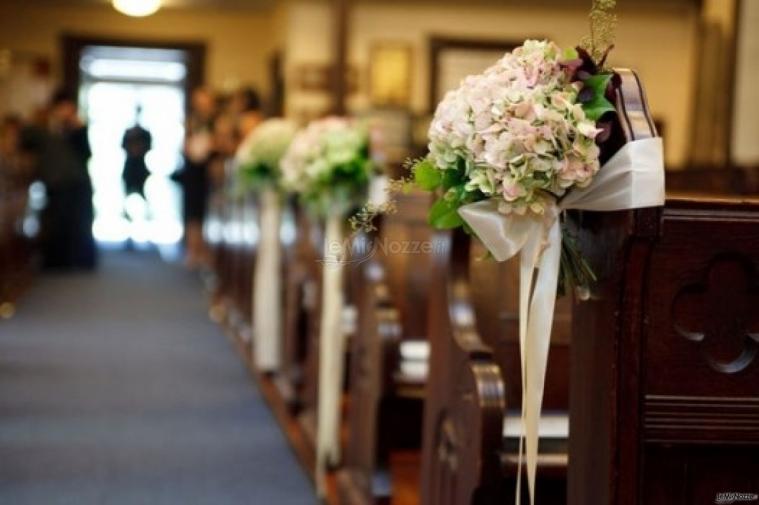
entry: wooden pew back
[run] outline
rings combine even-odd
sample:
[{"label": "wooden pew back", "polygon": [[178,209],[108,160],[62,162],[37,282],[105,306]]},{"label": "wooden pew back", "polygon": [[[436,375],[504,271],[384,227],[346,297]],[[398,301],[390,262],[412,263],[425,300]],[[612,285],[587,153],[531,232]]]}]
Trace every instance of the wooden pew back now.
[{"label": "wooden pew back", "polygon": [[759,369],[756,358],[759,322],[756,318],[757,273],[759,269],[759,202],[669,199],[663,209],[579,215],[577,223],[584,252],[598,269],[600,281],[594,289],[591,301],[576,305],[575,333],[584,337],[574,343],[572,360],[586,364],[572,370],[572,461],[569,484],[570,504],[617,504],[714,503],[719,493],[756,491],[759,462],[754,456],[759,444]]},{"label": "wooden pew back", "polygon": [[[349,406],[347,420],[349,436],[344,461],[344,468],[339,477],[340,492],[347,502],[354,504],[386,502],[401,484],[391,478],[389,459],[392,450],[402,448],[419,449],[422,423],[421,406],[424,377],[410,371],[407,366],[412,363],[401,355],[403,341],[426,342],[426,322],[430,277],[431,230],[427,222],[430,194],[416,192],[398,197],[398,213],[383,216],[373,237],[362,235],[356,239],[349,273],[352,297],[358,316],[356,332],[352,335]],[[413,365],[424,367],[427,360],[419,359]]]}]

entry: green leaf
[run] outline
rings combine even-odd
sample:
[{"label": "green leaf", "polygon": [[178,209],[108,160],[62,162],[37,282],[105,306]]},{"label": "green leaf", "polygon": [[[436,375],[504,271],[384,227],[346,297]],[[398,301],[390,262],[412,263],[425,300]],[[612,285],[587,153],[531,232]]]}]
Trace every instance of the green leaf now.
[{"label": "green leaf", "polygon": [[616,110],[612,103],[604,97],[596,98],[582,106],[587,118],[593,121],[597,121],[606,113],[616,111]]},{"label": "green leaf", "polygon": [[433,191],[440,186],[442,179],[441,171],[434,167],[430,161],[425,159],[416,164],[413,169],[414,179],[415,183],[422,189],[428,191]]},{"label": "green leaf", "polygon": [[449,169],[442,172],[442,184],[443,188],[447,190],[454,187],[461,185],[465,182],[464,171],[463,169]]},{"label": "green leaf", "polygon": [[612,74],[598,74],[588,78],[584,82],[585,86],[593,90],[593,99],[581,105],[588,119],[593,121],[597,121],[607,112],[615,111],[614,105],[605,97],[605,92],[612,77]]},{"label": "green leaf", "polygon": [[593,89],[595,97],[599,95],[603,96],[608,85],[613,75],[614,74],[608,73],[604,73],[591,76],[584,81],[583,80],[584,85]]},{"label": "green leaf", "polygon": [[459,206],[442,198],[436,201],[432,206],[429,212],[428,220],[431,225],[438,229],[449,229],[456,228],[462,225],[463,221],[457,211]]},{"label": "green leaf", "polygon": [[579,56],[577,51],[574,47],[570,47],[563,50],[563,59],[566,60],[573,60],[578,58]]}]

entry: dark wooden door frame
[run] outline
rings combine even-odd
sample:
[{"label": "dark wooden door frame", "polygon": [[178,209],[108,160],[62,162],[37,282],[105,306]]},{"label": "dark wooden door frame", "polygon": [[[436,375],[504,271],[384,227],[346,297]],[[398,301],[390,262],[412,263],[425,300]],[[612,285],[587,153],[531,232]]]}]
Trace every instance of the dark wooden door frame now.
[{"label": "dark wooden door frame", "polygon": [[206,43],[196,41],[178,41],[134,38],[116,38],[105,36],[74,34],[63,34],[61,38],[62,64],[62,71],[63,87],[77,98],[81,78],[79,64],[84,47],[93,46],[135,47],[183,50],[187,55],[187,74],[185,80],[185,94],[186,106],[188,108],[192,90],[205,83]]}]

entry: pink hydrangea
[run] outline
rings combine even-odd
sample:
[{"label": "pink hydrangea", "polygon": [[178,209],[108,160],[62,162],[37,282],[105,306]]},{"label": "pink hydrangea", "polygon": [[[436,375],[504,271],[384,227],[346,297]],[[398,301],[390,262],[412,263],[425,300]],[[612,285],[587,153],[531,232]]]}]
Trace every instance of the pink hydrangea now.
[{"label": "pink hydrangea", "polygon": [[488,196],[499,197],[503,200],[499,206],[502,212],[543,212],[549,195],[560,196],[569,188],[587,186],[599,168],[599,150],[594,140],[599,131],[577,102],[578,85],[570,82],[568,74],[560,64],[563,54],[556,44],[546,41],[528,40],[481,74],[465,78],[457,89],[448,92],[436,110],[429,132],[431,158],[435,166],[442,170],[453,168],[462,158],[467,168],[467,190],[478,190]]}]

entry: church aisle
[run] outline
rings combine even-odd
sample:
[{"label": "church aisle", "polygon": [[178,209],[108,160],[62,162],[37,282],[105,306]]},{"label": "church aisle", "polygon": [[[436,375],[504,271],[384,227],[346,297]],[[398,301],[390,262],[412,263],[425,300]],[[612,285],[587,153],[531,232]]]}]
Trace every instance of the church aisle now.
[{"label": "church aisle", "polygon": [[198,280],[175,266],[165,264],[153,253],[106,253],[97,274],[67,274],[40,276],[31,292],[25,296],[14,319],[0,323],[0,504],[95,504],[312,504],[312,488],[230,343],[208,319]]}]

